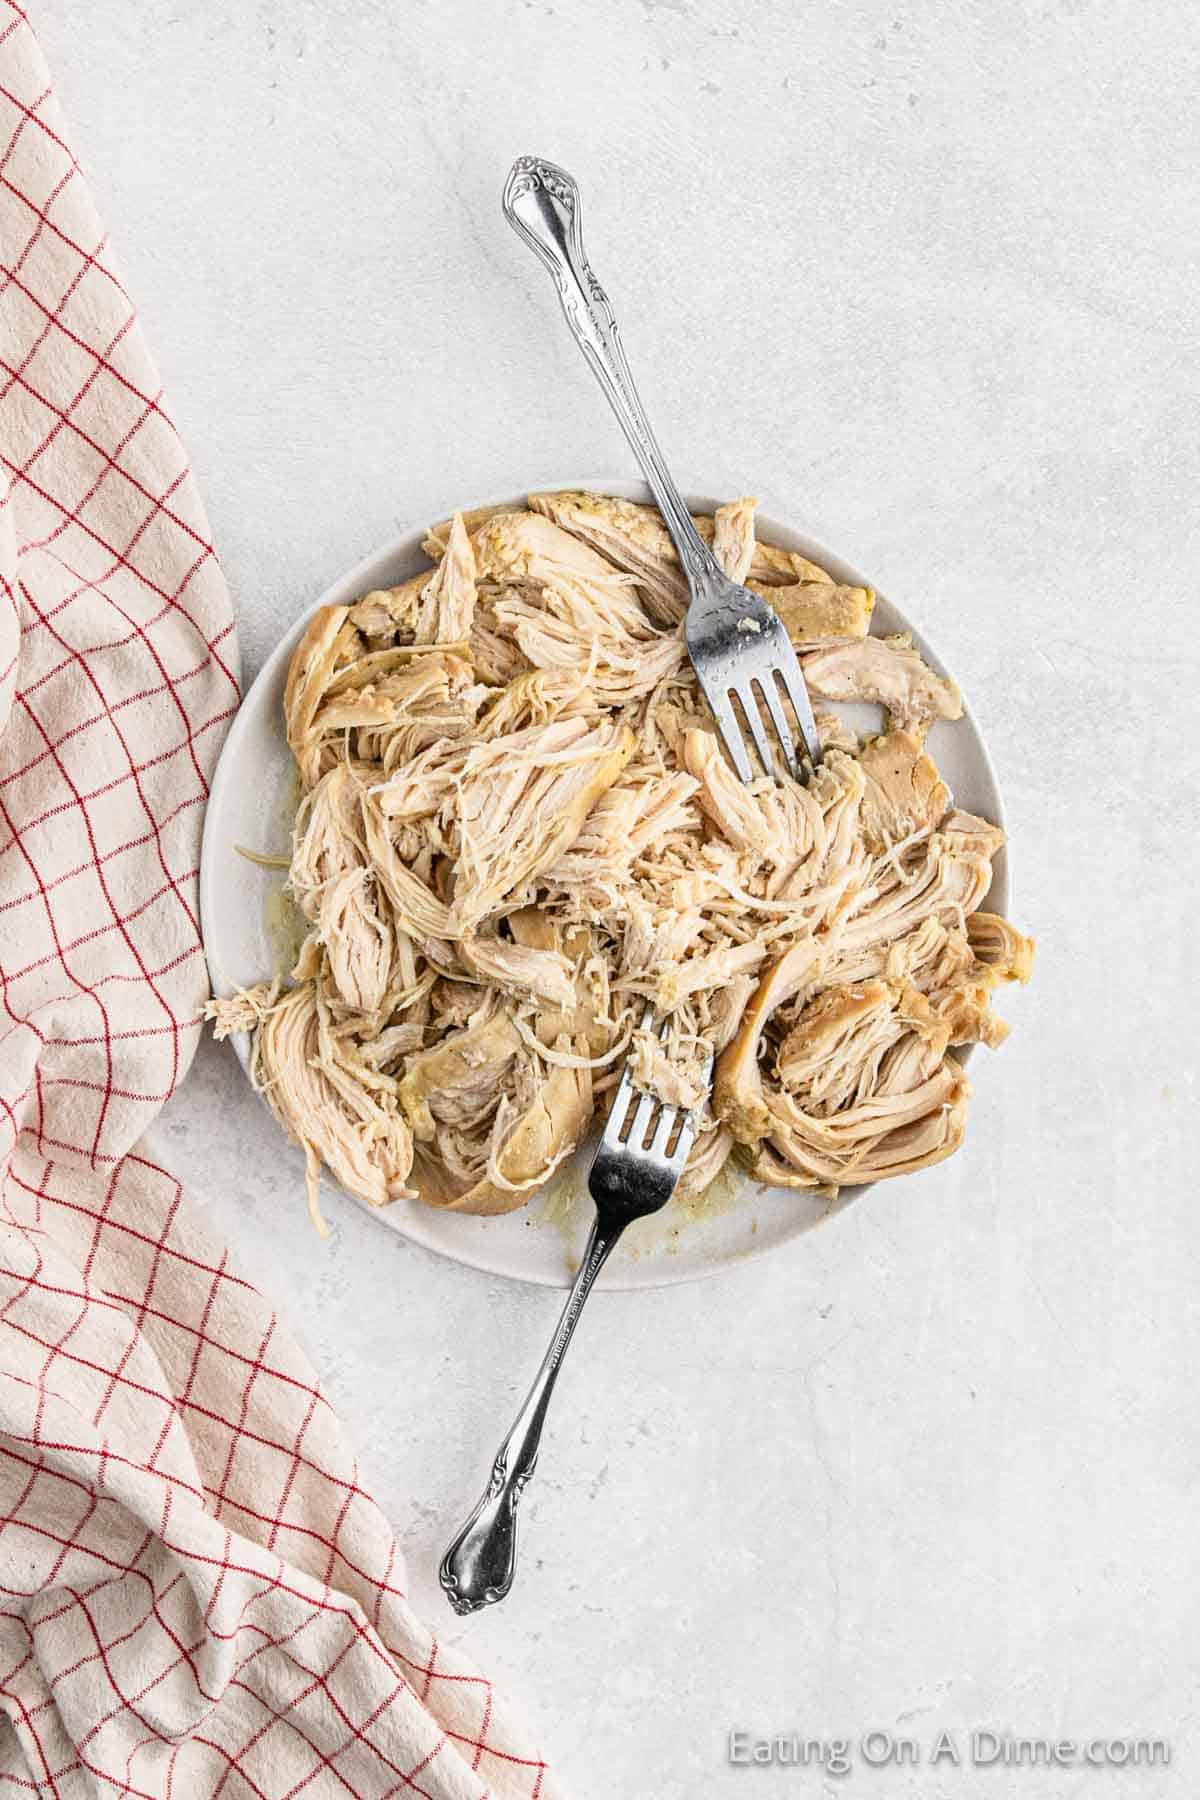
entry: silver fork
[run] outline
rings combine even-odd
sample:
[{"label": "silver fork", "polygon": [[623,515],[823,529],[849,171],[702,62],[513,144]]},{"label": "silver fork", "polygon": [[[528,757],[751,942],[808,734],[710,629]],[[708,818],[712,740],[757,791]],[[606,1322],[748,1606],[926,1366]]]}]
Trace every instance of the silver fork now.
[{"label": "silver fork", "polygon": [[516,160],[505,184],[502,207],[510,223],[546,266],[556,282],[567,323],[606,396],[643,471],[673,541],[691,593],[685,628],[688,652],[732,762],[744,783],[755,779],[739,710],[766,774],[775,772],[763,707],[772,722],[791,774],[803,775],[784,701],[790,703],[811,766],[820,760],[820,741],[800,664],[782,621],[762,598],[727,577],[696,530],[688,510],[669,473],[632,379],[612,308],[587,259],[582,240],[580,193],[574,178],[556,165],[531,156]]},{"label": "silver fork", "polygon": [[[518,1503],[536,1467],[542,1430],[557,1375],[580,1314],[598,1274],[630,1222],[661,1210],[671,1197],[691,1149],[697,1129],[694,1114],[680,1112],[635,1089],[627,1063],[588,1174],[588,1184],[597,1212],[577,1273],[553,1337],[524,1404],[496,1454],[489,1483],[474,1510],[446,1552],[438,1574],[454,1611],[465,1615],[503,1599],[511,1587],[516,1568]],[[710,1056],[705,1086],[711,1075]]]}]

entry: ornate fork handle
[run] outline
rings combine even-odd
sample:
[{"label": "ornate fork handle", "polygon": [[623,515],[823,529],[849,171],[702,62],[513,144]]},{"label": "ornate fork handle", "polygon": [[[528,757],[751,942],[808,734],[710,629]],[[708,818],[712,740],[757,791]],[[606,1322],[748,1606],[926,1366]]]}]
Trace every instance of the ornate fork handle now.
[{"label": "ornate fork handle", "polygon": [[581,1311],[599,1273],[625,1227],[603,1230],[598,1219],[591,1231],[579,1269],[550,1344],[522,1408],[496,1454],[489,1483],[478,1504],[446,1552],[439,1571],[439,1579],[455,1612],[467,1614],[505,1598],[515,1576],[517,1548],[517,1509],[523,1493],[536,1468],[542,1430],[557,1375]]},{"label": "ornate fork handle", "polygon": [[668,470],[634,384],[610,301],[587,260],[582,240],[580,192],[572,175],[555,165],[529,156],[516,160],[504,188],[503,209],[509,222],[545,265],[556,282],[567,323],[610,404],[648,482],[690,580],[720,579],[721,572],[712,554],[695,529],[688,510]]}]

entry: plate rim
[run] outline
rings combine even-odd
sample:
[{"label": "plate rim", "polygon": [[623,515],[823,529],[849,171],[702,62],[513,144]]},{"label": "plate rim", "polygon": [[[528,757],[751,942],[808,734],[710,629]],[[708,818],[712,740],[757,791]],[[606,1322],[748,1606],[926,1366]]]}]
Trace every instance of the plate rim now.
[{"label": "plate rim", "polygon": [[[201,937],[212,992],[220,992],[220,956],[206,922],[219,916],[214,894],[217,825],[225,792],[241,772],[238,746],[251,727],[253,697],[272,684],[313,614],[325,605],[345,604],[348,592],[362,593],[369,572],[381,563],[413,556],[431,525],[427,517],[388,538],[333,581],[299,613],[277,639],[242,696],[211,778],[202,834],[198,892]],[[836,1218],[877,1183],[843,1191],[818,1219],[799,1226],[786,1237],[749,1245],[698,1266],[673,1266],[663,1250],[627,1266],[610,1263],[596,1283],[599,1289],[619,1291],[670,1286],[710,1278],[775,1252]],[[515,1238],[504,1255],[467,1242],[457,1247],[438,1238],[431,1227],[440,1210],[375,1206],[333,1185],[395,1234],[461,1266],[535,1286],[567,1288],[571,1275],[520,1267]],[[868,587],[900,615],[923,657],[938,672],[954,681],[953,671],[904,612],[843,556],[769,509],[757,510],[768,536],[781,532],[805,546],[798,552],[825,568],[843,583]],[[466,512],[523,503],[530,492],[582,491],[652,503],[651,491],[642,480],[613,475],[542,482],[513,494],[511,490],[457,509]],[[1011,905],[1012,863],[1003,794],[986,739],[968,706],[983,775],[995,798],[992,821],[1007,832],[993,883],[996,910],[1008,917]],[[710,511],[716,503],[709,488],[683,481],[679,487],[691,511]],[[250,1039],[244,1034],[234,1034],[229,1042],[248,1082],[250,1077]],[[250,1084],[278,1132],[292,1142],[261,1093]],[[757,1185],[762,1192],[790,1193],[746,1181],[746,1191]],[[968,1061],[973,1045],[960,1052],[960,1061]],[[523,1208],[507,1216],[520,1222]],[[428,1228],[422,1212],[431,1214]],[[321,1178],[334,1181],[327,1170]]]}]

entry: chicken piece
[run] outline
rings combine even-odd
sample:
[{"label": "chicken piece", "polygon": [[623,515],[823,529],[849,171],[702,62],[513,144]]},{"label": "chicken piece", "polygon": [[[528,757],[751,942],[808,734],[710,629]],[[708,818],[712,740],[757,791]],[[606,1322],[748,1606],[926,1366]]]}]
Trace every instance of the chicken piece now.
[{"label": "chicken piece", "polygon": [[975,961],[964,931],[956,921],[952,925],[929,913],[901,938],[868,940],[848,949],[838,934],[822,975],[826,987],[854,986],[874,980],[903,981],[927,994],[950,987],[975,967]]},{"label": "chicken piece", "polygon": [[456,1125],[475,1118],[494,1107],[502,1093],[512,1062],[522,1049],[522,1040],[508,1013],[500,1011],[481,1024],[455,1031],[436,1045],[407,1058],[398,1093],[400,1106],[419,1144],[434,1142],[438,1124]]},{"label": "chicken piece", "polygon": [[490,516],[475,532],[472,539],[478,579],[502,583],[521,582],[538,589],[562,583],[585,583],[613,591],[632,586],[628,576],[616,571],[604,557],[549,518],[536,511],[505,511]]},{"label": "chicken piece", "polygon": [[949,790],[917,737],[905,731],[893,730],[868,742],[859,759],[866,781],[861,813],[865,841],[870,849],[880,851],[910,839],[914,833],[930,831],[944,819],[950,802]]},{"label": "chicken piece", "polygon": [[740,1144],[754,1145],[765,1136],[771,1125],[758,1059],[762,1035],[772,1014],[779,1006],[817,983],[821,961],[821,948],[811,939],[798,942],[774,961],[766,971],[743,1016],[738,1031],[716,1062],[713,1090],[713,1111]]},{"label": "chicken piece", "polygon": [[[592,1116],[592,1084],[588,1069],[554,1067],[493,1157],[486,1180],[456,1203],[456,1210],[488,1214],[509,1211],[523,1203],[581,1142]],[[577,1048],[582,1055],[586,1048],[582,1043]]]},{"label": "chicken piece", "polygon": [[455,513],[447,539],[445,553],[422,591],[414,625],[415,642],[422,644],[465,644],[470,638],[476,604],[476,568],[473,550],[461,513]]},{"label": "chicken piece", "polygon": [[719,1056],[732,1041],[741,1023],[758,984],[753,975],[743,973],[728,981],[709,997],[708,1035],[712,1042],[715,1056]]},{"label": "chicken piece", "polygon": [[694,1204],[714,1182],[725,1166],[734,1147],[734,1137],[724,1126],[713,1124],[702,1130],[696,1138],[675,1191],[675,1200],[685,1206]]},{"label": "chicken piece", "polygon": [[490,519],[478,534],[475,546],[481,572],[502,585],[491,600],[491,615],[498,633],[511,636],[527,662],[541,669],[586,670],[588,683],[599,699],[612,706],[628,703],[653,690],[683,667],[686,653],[678,632],[663,634],[644,611],[631,576],[615,572],[595,551],[537,513],[506,513]]},{"label": "chicken piece", "polygon": [[692,800],[700,784],[684,771],[666,774],[648,771],[631,763],[621,778],[596,803],[571,846],[542,873],[547,884],[571,893],[579,906],[595,908],[619,904],[619,895],[627,889],[633,862],[666,846],[674,836],[695,832],[699,817]]},{"label": "chicken piece", "polygon": [[921,737],[936,718],[962,718],[963,697],[953,682],[931,670],[909,641],[909,633],[886,637],[867,637],[845,644],[832,644],[800,658],[810,693],[823,700],[864,700],[885,707],[890,731],[911,731]]},{"label": "chicken piece", "polygon": [[426,1027],[415,1019],[387,1026],[374,1038],[359,1041],[358,1055],[367,1066],[386,1072],[406,1057],[420,1050],[424,1044]]},{"label": "chicken piece", "polygon": [[399,839],[401,827],[432,819],[446,804],[463,772],[470,750],[470,741],[444,738],[400,760],[382,781],[372,782],[369,791],[373,802]]},{"label": "chicken piece", "polygon": [[495,618],[494,602],[508,593],[506,588],[490,584],[477,587],[477,600],[469,641],[469,657],[479,679],[492,687],[503,688],[530,668],[530,664],[518,645]]},{"label": "chicken piece", "polygon": [[536,906],[527,906],[508,915],[507,921],[515,943],[532,954],[561,956],[570,974],[570,998],[565,1004],[542,1006],[535,1015],[534,1030],[541,1043],[551,1049],[562,1036],[575,1043],[585,1039],[589,1058],[604,1058],[610,1047],[610,1032],[607,1020],[607,982],[600,993],[595,976],[604,970],[595,948],[595,935],[591,927],[575,925],[563,929],[547,912]]},{"label": "chicken piece", "polygon": [[858,734],[837,715],[832,713],[817,711],[814,715],[821,744],[824,752],[835,749],[854,757],[859,755],[861,746]]},{"label": "chicken piece", "polygon": [[[922,948],[921,938],[937,928],[931,920],[896,947],[897,952],[905,952],[912,979],[921,985],[939,1019],[946,1025],[952,1046],[980,1042],[995,1049],[1009,1036],[1009,1025],[991,1010],[991,994],[1003,980],[1026,981],[1031,973],[1034,945],[998,915],[976,912],[967,918],[965,929],[942,930],[940,945]],[[948,824],[962,816],[952,814]]]},{"label": "chicken piece", "polygon": [[990,970],[982,978],[974,981],[965,980],[932,995],[932,1004],[947,1033],[949,1044],[959,1046],[979,1042],[993,1049],[998,1047],[1008,1038],[1010,1026],[990,1008],[990,993],[996,979]]},{"label": "chicken piece", "polygon": [[960,852],[991,861],[1005,842],[1005,834],[1001,828],[977,816],[956,808],[946,814],[941,823],[942,831],[953,836]]},{"label": "chicken piece", "polygon": [[515,511],[511,503],[504,502],[464,511],[430,526],[422,547],[431,561],[436,562],[445,554],[455,518],[461,517],[468,536],[473,537],[480,527],[492,518]]},{"label": "chicken piece", "polygon": [[874,606],[874,595],[871,589],[836,584],[828,580],[799,582],[787,585],[771,585],[752,580],[746,584],[773,608],[783,623],[793,643],[799,648],[825,644],[826,640],[844,638],[861,639],[867,636]]},{"label": "chicken piece", "polygon": [[981,905],[991,885],[991,857],[944,826],[907,854],[902,868],[884,858],[875,865],[877,880],[867,883],[850,903],[838,924],[838,945],[843,954],[897,941],[932,916],[947,925],[960,923]]},{"label": "chicken piece", "polygon": [[312,786],[319,777],[320,743],[312,727],[326,690],[339,669],[352,661],[361,640],[349,620],[349,609],[340,605],[318,608],[291,657],[284,693],[284,713],[288,743],[297,762],[304,787]]},{"label": "chicken piece", "polygon": [[441,735],[461,733],[470,726],[482,694],[471,686],[474,674],[469,663],[440,649],[392,645],[366,653],[344,607],[318,613],[293,658],[284,694],[288,738],[307,789],[347,753],[347,733],[360,734],[348,749],[365,760],[379,760],[388,735],[402,731],[405,753]]},{"label": "chicken piece", "polygon": [[768,587],[788,587],[799,583],[832,582],[834,578],[824,569],[798,553],[789,551],[760,541],[756,543],[749,572],[748,585]]},{"label": "chicken piece", "polygon": [[419,573],[389,589],[372,590],[360,598],[349,611],[350,622],[369,640],[423,646],[467,643],[471,633],[476,601],[476,570],[469,534],[488,514],[456,515],[444,524],[444,539],[424,546],[437,566]]},{"label": "chicken piece", "polygon": [[828,1189],[860,1185],[916,1171],[949,1157],[962,1143],[971,1088],[959,1064],[948,1054],[929,1074],[892,1094],[879,1096],[828,1121],[810,1119],[790,1095],[780,1094],[772,1104],[772,1130],[751,1164],[751,1176],[770,1185]]},{"label": "chicken piece", "polygon": [[867,779],[858,760],[828,746],[822,762],[806,789],[791,781],[781,781],[776,789],[764,789],[759,803],[777,822],[780,862],[777,879],[771,882],[770,893],[780,901],[796,905],[796,925],[799,930],[833,926],[856,903],[869,875],[869,860],[863,841],[861,814]]},{"label": "chicken piece", "polygon": [[905,937],[897,942],[876,947],[887,963],[887,973],[892,979],[904,978],[928,994],[948,988],[974,974],[978,967],[964,924],[957,921],[951,924],[930,915]]},{"label": "chicken piece", "polygon": [[685,731],[682,742],[682,759],[687,770],[699,783],[699,801],[706,815],[712,820],[729,844],[768,859],[781,848],[780,841],[758,800],[756,783],[748,786],[739,780],[727,760],[714,733],[705,728]]},{"label": "chicken piece", "polygon": [[313,931],[306,936],[300,945],[290,977],[293,983],[317,982],[321,978],[325,962],[324,950],[317,932]]},{"label": "chicken piece", "polygon": [[724,943],[705,953],[665,958],[658,964],[652,980],[634,989],[651,999],[659,1011],[672,1012],[690,996],[705,993],[755,971],[760,967],[766,953],[766,946],[753,940],[740,943]]},{"label": "chicken piece", "polygon": [[611,725],[589,728],[585,720],[571,717],[474,745],[468,756],[453,803],[461,850],[454,875],[451,917],[455,936],[463,936],[517,891],[528,885],[572,843],[594,803],[617,779],[633,753],[635,741],[629,728]]},{"label": "chicken piece", "polygon": [[1000,978],[1025,984],[1031,978],[1036,940],[1021,935],[1006,918],[979,910],[967,920],[967,933],[971,948],[980,962],[995,970]]},{"label": "chicken piece", "polygon": [[[377,678],[331,685],[313,721],[313,733],[328,736],[354,730],[396,725],[402,722],[430,723],[432,731],[422,734],[428,739],[434,732],[443,733],[448,725],[461,725],[459,718],[447,711],[446,703],[471,683],[472,669],[464,660],[442,652],[429,651],[377,674]],[[388,651],[377,654],[387,660],[404,653]],[[414,748],[422,744],[419,736]]]},{"label": "chicken piece", "polygon": [[575,1005],[576,993],[571,966],[560,952],[551,948],[535,948],[508,941],[494,934],[479,933],[466,938],[458,945],[458,955],[470,971],[508,994],[535,998],[569,1010]]},{"label": "chicken piece", "polygon": [[887,710],[889,729],[905,729],[920,735],[933,719],[959,719],[962,714],[962,698],[955,684],[931,671],[905,635],[884,638],[866,637],[812,652],[800,659],[811,696],[837,701],[860,701],[880,704]]},{"label": "chicken piece", "polygon": [[713,517],[712,551],[716,560],[726,575],[736,582],[744,584],[753,559],[755,548],[754,515],[758,504],[757,498],[746,497],[717,508]]},{"label": "chicken piece", "polygon": [[472,671],[469,662],[445,648],[431,645],[391,644],[360,653],[331,678],[322,697],[321,711],[336,700],[353,704],[358,694],[375,691],[393,678],[403,684],[396,691],[402,695],[409,690],[419,698],[426,698],[425,690],[443,686],[458,694],[471,679]]},{"label": "chicken piece", "polygon": [[231,996],[223,997],[214,996],[205,1003],[204,1018],[213,1023],[213,1035],[217,1042],[223,1041],[232,1035],[252,1032],[258,1028],[274,1003],[278,984],[263,982],[248,988],[236,988]]},{"label": "chicken piece", "polygon": [[372,871],[355,868],[336,878],[322,894],[317,931],[325,948],[330,978],[341,1002],[366,1021],[378,1015],[383,1007],[392,970],[393,938],[389,920],[383,914]]},{"label": "chicken piece", "polygon": [[388,589],[371,590],[360,598],[349,610],[349,622],[369,641],[376,643],[412,643],[422,595],[431,580],[431,571],[425,570]]},{"label": "chicken piece", "polygon": [[529,507],[593,548],[606,563],[635,577],[648,614],[660,623],[677,624],[687,611],[689,591],[668,532],[656,508],[623,500],[581,492],[530,494]]},{"label": "chicken piece", "polygon": [[[567,492],[530,494],[528,504],[597,549],[612,564],[635,575],[651,615],[664,623],[678,623],[687,609],[689,594],[670,535],[656,507],[583,492]],[[787,587],[800,583],[833,581],[826,571],[800,554],[755,541],[746,573],[733,576],[751,586]],[[749,501],[739,501],[717,511],[728,515],[723,528],[726,533],[738,532],[739,542],[746,522],[735,518],[736,509],[752,505]],[[716,517],[692,514],[692,522],[702,539],[716,546]]]},{"label": "chicken piece", "polygon": [[369,771],[368,767],[340,761],[302,799],[295,821],[288,887],[298,907],[309,921],[317,919],[322,889],[345,872],[367,866],[360,800]]},{"label": "chicken piece", "polygon": [[[543,909],[535,905],[530,905],[507,915],[507,921],[514,943],[528,949],[561,954],[563,949],[563,934],[557,922]],[[585,930],[582,934],[586,942],[590,942],[590,936]]]},{"label": "chicken piece", "polygon": [[439,975],[430,991],[430,1005],[436,1027],[445,1030],[469,1026],[480,1026],[493,1016],[497,1009],[495,991],[473,982]]},{"label": "chicken piece", "polygon": [[952,1027],[924,995],[905,981],[875,981],[824,991],[808,1002],[777,1053],[778,1085],[764,1095],[771,1122],[766,1142],[756,1158],[755,1171],[787,1185],[836,1189],[915,1169],[950,1154],[962,1140],[969,1090],[960,1065],[945,1052]]},{"label": "chicken piece", "polygon": [[527,662],[536,669],[582,671],[597,700],[610,707],[630,704],[656,690],[684,667],[687,652],[679,634],[665,635],[652,626],[630,591],[598,596],[590,586],[548,587],[532,598],[517,590],[498,600],[493,611],[500,628],[511,632]]},{"label": "chicken piece", "polygon": [[628,1060],[631,1079],[636,1088],[659,1099],[667,1106],[690,1112],[702,1104],[708,1093],[708,1055],[704,1046],[692,1048],[689,1054],[673,1053],[655,1030],[640,1028],[632,1034]]},{"label": "chicken piece", "polygon": [[478,720],[475,735],[486,742],[517,732],[527,727],[547,724],[558,718],[573,717],[594,720],[604,717],[603,710],[597,706],[588,684],[586,669],[576,668],[528,669],[508,683]]},{"label": "chicken piece", "polygon": [[473,670],[466,660],[445,650],[425,647],[401,647],[376,652],[362,658],[332,681],[313,721],[310,735],[326,768],[345,753],[346,733],[355,732],[353,747],[359,757],[371,762],[410,756],[445,737],[458,737],[470,730],[483,695],[473,684]]},{"label": "chicken piece", "polygon": [[391,1097],[374,1093],[350,1076],[340,1058],[338,1043],[314,986],[308,982],[284,995],[262,1022],[255,1041],[255,1073],[258,1084],[282,1124],[304,1149],[310,1214],[323,1234],[325,1229],[319,1210],[319,1178],[322,1161],[345,1189],[375,1206],[415,1195],[409,1183],[413,1159],[413,1136]]},{"label": "chicken piece", "polygon": [[806,1006],[778,1049],[775,1072],[785,1089],[798,1098],[807,1111],[826,1118],[871,1098],[884,1056],[905,1033],[914,1033],[930,1048],[934,1059],[941,1057],[949,1044],[949,1028],[918,990],[906,984],[879,980],[824,990]]},{"label": "chicken piece", "polygon": [[553,1068],[489,1156],[486,1173],[462,1191],[433,1157],[423,1152],[418,1159],[417,1178],[424,1201],[449,1211],[480,1215],[508,1213],[526,1203],[532,1191],[543,1184],[583,1138],[592,1114],[592,1089],[587,1070]]},{"label": "chicken piece", "polygon": [[427,945],[430,940],[451,940],[460,934],[446,905],[399,857],[375,798],[365,794],[360,801],[367,849],[372,869],[390,904],[396,925],[411,938]]},{"label": "chicken piece", "polygon": [[288,886],[302,914],[316,925],[316,937],[325,950],[329,975],[339,1000],[352,1011],[368,1016],[377,1013],[383,1004],[392,971],[394,946],[391,919],[385,912],[368,849],[362,811],[364,794],[362,772],[349,763],[339,763],[305,796],[298,814]]}]

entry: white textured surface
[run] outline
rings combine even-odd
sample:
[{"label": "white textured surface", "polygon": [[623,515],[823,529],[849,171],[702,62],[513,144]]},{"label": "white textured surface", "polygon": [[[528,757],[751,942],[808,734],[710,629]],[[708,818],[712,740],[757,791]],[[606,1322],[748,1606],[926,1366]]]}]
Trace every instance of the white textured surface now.
[{"label": "white textured surface", "polygon": [[[626,323],[631,356],[669,452],[733,492],[752,486],[855,561],[923,622],[970,687],[1010,799],[1017,915],[1042,941],[1036,986],[1008,1001],[1014,1039],[984,1065],[969,1145],[949,1166],[876,1191],[825,1230],[714,1285],[602,1298],[569,1368],[527,1514],[524,1577],[508,1605],[460,1630],[527,1704],[574,1794],[682,1800],[696,1794],[818,1792],[818,1776],[726,1768],[726,1728],[823,1732],[987,1726],[1054,1735],[1165,1733],[1176,1747],[1167,1773],[994,1773],[997,1793],[1195,1793],[1197,1366],[1196,1086],[1197,662],[1193,592],[1199,559],[1195,30],[1187,9],[1152,3],[743,5],[683,0],[432,5],[44,0],[35,15],[199,471],[239,607],[248,672],[302,602],[399,524],[530,473],[628,464],[617,434],[560,324],[546,278],[498,219],[497,192],[511,156],[531,147],[568,165],[584,184],[590,252]],[[307,1343],[403,1536],[414,1588],[436,1612],[431,1570],[547,1337],[555,1299],[435,1261],[333,1201],[338,1235],[324,1247],[306,1233],[296,1167],[228,1056],[208,1047],[160,1130],[172,1162]],[[860,1775],[875,1794],[971,1794],[982,1776],[927,1768]]]}]

